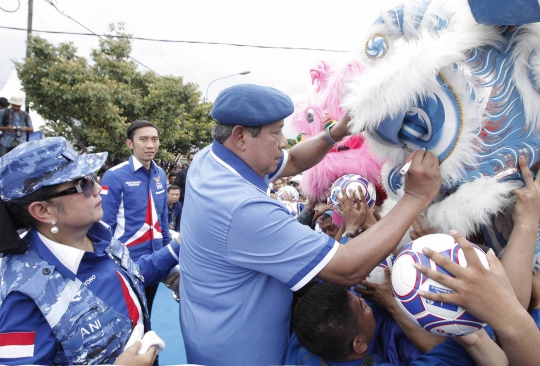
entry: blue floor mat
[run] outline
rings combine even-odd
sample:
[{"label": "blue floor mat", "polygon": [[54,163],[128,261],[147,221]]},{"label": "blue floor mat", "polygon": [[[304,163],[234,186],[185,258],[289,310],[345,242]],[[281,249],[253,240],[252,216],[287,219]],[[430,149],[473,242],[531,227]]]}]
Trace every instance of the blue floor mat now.
[{"label": "blue floor mat", "polygon": [[159,358],[159,362],[160,366],[186,364],[187,362],[183,339],[179,322],[179,304],[172,298],[172,292],[162,284],[160,284],[154,300],[151,318],[152,328],[165,342],[166,346],[165,350],[160,353]]}]

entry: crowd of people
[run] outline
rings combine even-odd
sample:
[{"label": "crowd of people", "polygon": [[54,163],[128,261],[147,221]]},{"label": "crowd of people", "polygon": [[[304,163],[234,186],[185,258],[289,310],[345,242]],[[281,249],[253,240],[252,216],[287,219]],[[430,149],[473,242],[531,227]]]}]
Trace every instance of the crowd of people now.
[{"label": "crowd of people", "polygon": [[[514,229],[501,262],[489,251],[490,271],[478,265],[468,241],[456,232],[452,233],[464,250],[469,266],[461,269],[431,250],[427,255],[455,276],[450,277],[421,266],[418,270],[454,290],[453,294],[422,294],[428,300],[456,303],[490,325],[471,335],[453,339],[434,336],[408,320],[393,300],[388,273],[385,285],[365,282],[366,275],[394,250],[399,241],[420,216],[440,188],[439,160],[426,150],[415,151],[408,159],[412,166],[405,176],[404,198],[383,217],[369,207],[362,192],[359,200],[342,190],[339,207],[302,195],[301,172],[318,163],[335,143],[347,134],[347,116],[317,137],[284,151],[287,141],[282,132],[284,118],[293,112],[293,102],[284,94],[272,88],[246,84],[228,88],[220,94],[211,113],[217,122],[213,132],[214,143],[190,158],[189,174],[173,180],[153,160],[159,148],[159,129],[145,119],[132,122],[126,131],[126,144],[133,152],[128,161],[106,170],[99,185],[96,174],[106,161],[107,153],[77,155],[61,136],[20,144],[1,159],[2,232],[4,236],[0,317],[0,359],[2,363],[65,364],[94,363],[152,364],[162,346],[158,337],[152,336],[149,318],[157,285],[161,281],[174,291],[180,303],[181,324],[189,363],[200,364],[360,364],[371,357],[377,364],[534,364],[537,360],[539,284],[538,275],[532,275],[531,266],[540,218],[540,179],[535,180],[523,156],[519,162],[526,186],[515,192]],[[287,204],[305,200],[297,218]],[[332,216],[341,215],[344,223],[336,225]],[[416,238],[429,232],[414,230]]]},{"label": "crowd of people", "polygon": [[[196,153],[189,153],[186,167],[156,162],[162,132],[152,121],[134,120],[126,130],[126,146],[133,152],[127,161],[104,169],[108,152],[79,155],[62,136],[27,142],[27,133],[34,131],[28,113],[21,111],[22,98],[0,99],[0,121],[0,235],[0,364],[104,364],[149,365],[158,363],[157,355],[164,347],[163,341],[152,331],[150,316],[159,282],[169,287],[180,306],[180,321],[188,363],[203,365],[537,365],[540,355],[540,273],[533,271],[532,263],[539,237],[540,209],[540,178],[529,169],[530,156],[519,156],[518,166],[524,185],[514,191],[513,224],[506,248],[499,259],[491,249],[487,251],[488,269],[483,266],[469,239],[453,229],[450,233],[460,246],[468,266],[463,267],[427,247],[422,253],[437,266],[413,265],[415,270],[449,288],[449,292],[418,292],[425,301],[455,304],[488,325],[474,333],[459,337],[439,337],[421,328],[405,315],[392,295],[390,269],[385,268],[383,284],[366,281],[372,270],[392,254],[398,254],[398,245],[407,232],[413,240],[432,233],[422,215],[441,189],[440,159],[427,150],[412,151],[405,161],[410,167],[404,175],[403,197],[383,216],[379,203],[369,208],[364,191],[349,192],[342,188],[337,204],[302,194],[303,172],[317,165],[335,145],[349,134],[350,115],[326,127],[323,132],[287,150],[288,143],[283,133],[284,120],[294,112],[294,102],[279,89],[242,83],[221,91],[213,106],[213,143]],[[479,0],[469,0],[474,12]],[[481,234],[473,239],[481,245]]]}]

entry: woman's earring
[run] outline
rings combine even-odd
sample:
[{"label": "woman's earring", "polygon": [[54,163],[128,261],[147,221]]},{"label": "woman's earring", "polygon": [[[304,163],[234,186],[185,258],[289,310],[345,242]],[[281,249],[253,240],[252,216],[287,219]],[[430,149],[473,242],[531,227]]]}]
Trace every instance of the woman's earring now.
[{"label": "woman's earring", "polygon": [[55,234],[58,233],[59,230],[58,227],[55,226],[57,222],[56,220],[52,220],[51,223],[52,224],[51,233]]}]

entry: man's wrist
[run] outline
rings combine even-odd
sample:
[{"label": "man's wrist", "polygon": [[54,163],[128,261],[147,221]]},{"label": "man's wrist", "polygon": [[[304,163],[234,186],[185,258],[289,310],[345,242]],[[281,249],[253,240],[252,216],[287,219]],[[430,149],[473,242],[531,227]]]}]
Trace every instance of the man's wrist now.
[{"label": "man's wrist", "polygon": [[346,227],[344,232],[343,235],[344,236],[346,236],[350,238],[353,238],[357,236],[358,227]]}]

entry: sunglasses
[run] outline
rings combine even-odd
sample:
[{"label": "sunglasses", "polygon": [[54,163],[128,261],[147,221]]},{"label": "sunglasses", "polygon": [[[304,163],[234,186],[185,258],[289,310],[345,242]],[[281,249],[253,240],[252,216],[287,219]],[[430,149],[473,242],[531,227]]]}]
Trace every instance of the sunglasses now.
[{"label": "sunglasses", "polygon": [[96,173],[86,177],[81,178],[78,182],[76,186],[67,189],[56,193],[45,199],[50,199],[54,198],[68,195],[76,193],[83,193],[85,197],[89,198],[93,195],[95,183],[97,183],[97,177]]}]

